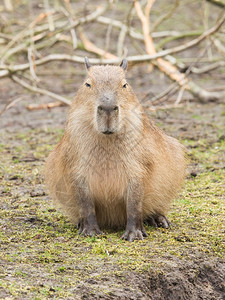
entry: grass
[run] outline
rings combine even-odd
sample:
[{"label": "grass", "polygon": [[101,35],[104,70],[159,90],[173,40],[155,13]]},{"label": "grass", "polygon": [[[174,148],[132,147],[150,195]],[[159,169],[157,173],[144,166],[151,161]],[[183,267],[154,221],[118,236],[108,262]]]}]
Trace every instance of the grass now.
[{"label": "grass", "polygon": [[[16,147],[9,146],[6,135],[1,138],[5,141],[0,144],[1,158],[0,176],[2,183],[0,192],[1,198],[1,210],[0,241],[2,249],[0,256],[0,292],[4,291],[13,297],[25,297],[32,294],[32,299],[42,299],[50,297],[62,298],[73,297],[74,290],[88,280],[96,281],[113,277],[118,281],[119,286],[127,286],[123,279],[128,271],[143,273],[153,269],[159,272],[163,270],[165,263],[171,259],[190,260],[197,254],[213,258],[224,258],[224,215],[225,211],[224,196],[224,184],[225,170],[220,165],[224,161],[225,143],[223,139],[209,146],[205,140],[183,140],[183,144],[189,149],[189,156],[192,164],[197,164],[199,169],[196,177],[189,176],[180,195],[174,202],[169,216],[172,226],[169,230],[146,227],[148,237],[142,241],[137,241],[130,243],[120,239],[122,232],[105,231],[102,237],[90,237],[84,238],[79,236],[76,228],[59,212],[52,208],[48,196],[44,194],[43,169],[44,159],[58,139],[62,132],[55,130],[44,131],[40,130],[33,130],[11,136],[11,142],[15,141]],[[107,295],[113,288],[111,284],[100,289]],[[23,159],[33,154],[34,160],[29,162]]]}]

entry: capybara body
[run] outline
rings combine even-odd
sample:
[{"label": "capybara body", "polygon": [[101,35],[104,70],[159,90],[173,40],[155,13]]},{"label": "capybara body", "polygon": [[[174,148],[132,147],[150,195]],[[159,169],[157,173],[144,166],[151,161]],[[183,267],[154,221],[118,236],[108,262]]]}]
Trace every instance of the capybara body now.
[{"label": "capybara body", "polygon": [[88,69],[88,76],[85,82],[79,89],[70,109],[64,135],[60,142],[47,158],[46,179],[51,195],[55,202],[59,204],[74,223],[78,224],[80,234],[85,235],[101,234],[100,228],[126,228],[123,238],[131,241],[135,239],[142,239],[146,234],[143,227],[143,220],[151,223],[168,227],[169,223],[165,216],[168,212],[171,200],[175,197],[184,179],[185,169],[185,161],[183,148],[177,140],[167,135],[149,121],[132,89],[125,79],[126,60],[119,66],[90,66],[87,60],[86,65]]}]

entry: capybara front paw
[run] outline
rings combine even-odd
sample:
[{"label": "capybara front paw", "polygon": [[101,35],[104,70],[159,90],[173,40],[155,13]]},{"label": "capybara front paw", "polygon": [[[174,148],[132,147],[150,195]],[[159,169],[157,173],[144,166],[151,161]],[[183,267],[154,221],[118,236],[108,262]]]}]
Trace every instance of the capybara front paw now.
[{"label": "capybara front paw", "polygon": [[131,242],[135,240],[143,240],[143,238],[147,236],[147,234],[143,228],[142,230],[135,228],[128,228],[124,231],[126,232],[122,235],[122,239],[126,240]]},{"label": "capybara front paw", "polygon": [[88,225],[84,226],[81,228],[80,226],[79,233],[82,236],[91,236],[98,235],[102,234],[102,233],[98,226],[86,226]]},{"label": "capybara front paw", "polygon": [[101,230],[100,230],[98,225],[95,221],[94,224],[90,224],[89,222],[86,221],[86,223],[83,218],[82,221],[81,219],[77,226],[79,230],[79,235],[84,236],[91,236],[98,235],[102,234]]}]

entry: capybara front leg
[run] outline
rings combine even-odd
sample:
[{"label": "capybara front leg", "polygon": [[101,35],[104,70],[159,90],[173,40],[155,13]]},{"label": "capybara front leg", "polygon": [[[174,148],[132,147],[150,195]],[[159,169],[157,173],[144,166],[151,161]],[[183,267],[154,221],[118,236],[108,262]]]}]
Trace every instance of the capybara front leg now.
[{"label": "capybara front leg", "polygon": [[142,239],[147,236],[147,235],[143,227],[142,214],[142,203],[143,197],[142,188],[140,184],[136,182],[131,182],[129,185],[128,189],[127,198],[127,223],[125,231],[121,238],[130,241],[132,241],[136,239],[140,240],[144,240]]},{"label": "capybara front leg", "polygon": [[94,204],[89,194],[89,190],[86,183],[84,179],[76,182],[77,191],[76,194],[79,209],[80,217],[78,225],[79,230],[79,234],[83,236],[90,236],[102,234],[97,223]]}]

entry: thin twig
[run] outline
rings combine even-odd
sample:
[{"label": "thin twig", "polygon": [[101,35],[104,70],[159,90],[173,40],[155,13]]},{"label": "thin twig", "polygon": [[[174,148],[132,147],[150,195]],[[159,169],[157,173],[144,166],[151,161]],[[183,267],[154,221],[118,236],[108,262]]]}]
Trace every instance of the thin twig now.
[{"label": "thin twig", "polygon": [[[176,35],[172,35],[165,38],[159,41],[155,46],[156,50],[159,50],[165,46],[166,44],[175,40],[182,39],[188,37],[200,36],[204,32],[201,30],[193,30],[191,31],[183,32]],[[153,34],[152,35],[153,37]]]},{"label": "thin twig", "polygon": [[131,14],[133,10],[134,4],[134,2],[133,2],[128,11],[126,18],[126,25],[124,24],[121,28],[118,39],[117,44],[117,56],[119,57],[123,56],[124,49],[124,42],[126,37],[127,31],[129,34],[130,30],[130,22]]},{"label": "thin twig", "polygon": [[210,91],[215,92],[220,91],[224,91],[225,90],[225,86],[224,85],[222,86],[218,86],[210,88],[207,89]]},{"label": "thin twig", "polygon": [[127,26],[124,25],[121,29],[118,40],[117,45],[117,56],[121,57],[123,54],[123,48],[124,42],[127,32]]},{"label": "thin twig", "polygon": [[55,30],[54,22],[51,14],[49,14],[49,11],[51,11],[49,7],[49,2],[48,0],[44,0],[44,4],[46,12],[49,25],[49,31],[52,32]]},{"label": "thin twig", "polygon": [[197,74],[201,74],[206,73],[220,67],[224,67],[225,66],[225,62],[223,61],[218,61],[220,62],[216,62],[212,64],[205,66],[201,68],[199,68],[193,67],[191,70],[191,72]]},{"label": "thin twig", "polygon": [[152,26],[151,31],[152,32],[154,32],[159,25],[163,23],[163,22],[171,17],[179,5],[180,4],[180,0],[176,0],[175,3],[175,5],[167,12],[159,17]]},{"label": "thin twig", "polygon": [[14,36],[4,33],[0,32],[0,38],[2,38],[7,40],[11,40],[13,37]]},{"label": "thin twig", "polygon": [[105,12],[109,6],[109,4],[108,2],[105,6],[101,6],[96,9],[95,11],[88,15],[79,19],[74,21],[63,29],[64,30],[71,30],[71,29],[83,24],[88,23],[94,21],[94,20]]},{"label": "thin twig", "polygon": [[181,87],[176,100],[174,104],[175,104],[176,107],[181,101],[185,90],[185,86],[183,86]]},{"label": "thin twig", "polygon": [[8,12],[12,12],[13,10],[13,6],[11,0],[4,0],[4,4],[6,9]]},{"label": "thin twig", "polygon": [[[203,20],[204,30],[206,31],[209,27],[209,3],[208,3],[205,1],[204,0],[202,4],[203,6]],[[212,57],[212,50],[211,46],[210,46],[207,48],[207,52],[209,59]],[[209,38],[208,40],[207,38],[205,42],[207,44],[205,45],[211,45]]]},{"label": "thin twig", "polygon": [[[106,33],[105,40],[105,48],[104,46],[105,52],[108,52],[109,47],[110,43],[112,28],[112,23],[109,23],[108,26]],[[114,17],[115,13],[116,5],[116,1],[113,2],[113,7],[112,14]]]},{"label": "thin twig", "polygon": [[214,39],[214,44],[220,54],[221,53],[223,55],[225,55],[225,47],[221,42],[219,39]]},{"label": "thin twig", "polygon": [[35,72],[35,68],[34,57],[32,53],[32,50],[29,46],[28,51],[28,59],[30,67],[30,72],[32,76],[35,81],[39,82],[40,80],[37,76]]},{"label": "thin twig", "polygon": [[52,98],[60,101],[66,104],[67,105],[71,105],[71,101],[67,99],[66,98],[49,91],[35,87],[29,84],[15,75],[12,75],[11,77],[13,81],[14,81],[22,86],[27,89],[33,92],[41,94],[46,95]]},{"label": "thin twig", "polygon": [[[73,27],[70,31],[72,39],[73,47],[73,49],[76,49],[77,47],[77,38],[76,33],[74,28]],[[71,25],[73,21],[73,20],[70,13],[63,7],[61,7],[62,12],[63,12],[68,19],[70,23]]]},{"label": "thin twig", "polygon": [[8,104],[6,104],[4,108],[0,111],[0,116],[6,111],[11,108],[17,103],[22,100],[24,99],[21,97],[19,97],[13,100]]}]

